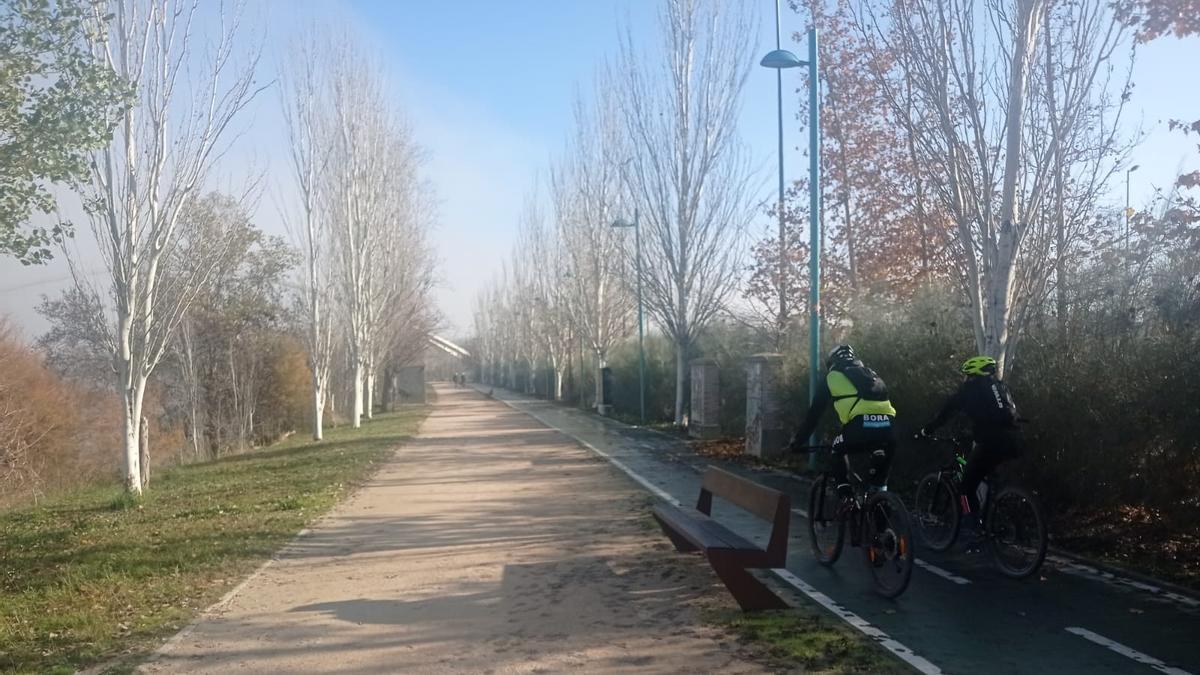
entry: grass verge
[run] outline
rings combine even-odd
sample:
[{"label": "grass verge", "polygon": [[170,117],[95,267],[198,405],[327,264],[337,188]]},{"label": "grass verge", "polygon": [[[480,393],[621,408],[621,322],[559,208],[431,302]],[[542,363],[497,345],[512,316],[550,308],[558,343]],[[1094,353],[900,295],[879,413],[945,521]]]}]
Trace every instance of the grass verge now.
[{"label": "grass verge", "polygon": [[42,505],[0,513],[0,671],[20,673],[69,673],[81,667],[108,661],[123,670],[187,623],[371,473],[398,443],[413,435],[426,410],[415,407],[377,417],[359,429],[331,429],[322,442],[292,439],[271,448],[211,462],[173,468],[154,480],[142,500],[130,500],[111,486],[96,487],[63,496]]},{"label": "grass verge", "polygon": [[764,652],[769,665],[784,671],[799,670],[808,673],[832,673],[908,674],[914,671],[890,654],[869,638],[831,618],[820,608],[806,603],[790,609],[749,613],[733,610],[709,610],[706,619],[731,631],[750,647]]}]

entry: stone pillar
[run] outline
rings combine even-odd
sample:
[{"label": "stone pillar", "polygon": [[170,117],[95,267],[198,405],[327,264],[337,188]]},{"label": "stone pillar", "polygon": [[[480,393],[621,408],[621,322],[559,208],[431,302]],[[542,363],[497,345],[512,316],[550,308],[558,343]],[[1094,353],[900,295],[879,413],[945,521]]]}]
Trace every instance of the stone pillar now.
[{"label": "stone pillar", "polygon": [[782,374],[782,358],[781,354],[768,353],[752,355],[746,362],[747,380],[746,403],[746,453],[763,458],[781,455],[787,441],[782,416],[780,389]]},{"label": "stone pillar", "polygon": [[689,426],[689,435],[695,438],[708,439],[720,437],[720,412],[719,369],[716,359],[706,358],[699,358],[691,361],[690,365],[691,379],[691,414]]}]

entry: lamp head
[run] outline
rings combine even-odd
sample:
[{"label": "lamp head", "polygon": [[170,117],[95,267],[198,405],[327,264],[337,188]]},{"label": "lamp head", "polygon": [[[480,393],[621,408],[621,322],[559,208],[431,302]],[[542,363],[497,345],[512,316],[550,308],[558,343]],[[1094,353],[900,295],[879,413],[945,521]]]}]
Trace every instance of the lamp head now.
[{"label": "lamp head", "polygon": [[788,50],[776,49],[765,55],[761,60],[760,65],[770,68],[781,69],[798,67],[808,65],[808,62],[801,60]]}]

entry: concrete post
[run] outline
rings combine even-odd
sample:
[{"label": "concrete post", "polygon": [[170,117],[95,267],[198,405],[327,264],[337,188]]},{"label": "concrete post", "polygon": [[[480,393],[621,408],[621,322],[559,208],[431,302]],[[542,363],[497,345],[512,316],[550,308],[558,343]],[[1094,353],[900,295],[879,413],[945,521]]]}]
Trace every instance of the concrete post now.
[{"label": "concrete post", "polygon": [[753,355],[747,359],[746,366],[747,376],[746,407],[746,453],[762,458],[779,456],[787,443],[783,421],[781,398],[782,358],[781,354],[767,353]]},{"label": "concrete post", "polygon": [[708,439],[720,437],[720,395],[719,368],[716,360],[709,358],[699,358],[691,361],[691,414],[689,426],[689,435],[695,438]]}]

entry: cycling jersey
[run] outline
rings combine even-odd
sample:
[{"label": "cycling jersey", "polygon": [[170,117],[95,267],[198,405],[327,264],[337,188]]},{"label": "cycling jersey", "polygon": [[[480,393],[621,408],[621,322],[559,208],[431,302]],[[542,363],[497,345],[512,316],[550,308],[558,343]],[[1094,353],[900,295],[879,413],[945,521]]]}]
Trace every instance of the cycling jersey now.
[{"label": "cycling jersey", "polygon": [[[826,375],[826,386],[818,387],[803,424],[793,440],[793,444],[802,444],[809,438],[816,427],[825,409],[832,402],[840,423],[844,428],[854,420],[862,418],[855,426],[870,429],[891,429],[896,411],[889,400],[870,400],[863,398],[857,388],[849,378],[835,367]],[[862,363],[856,362],[860,368]]]},{"label": "cycling jersey", "polygon": [[863,415],[876,415],[895,416],[896,412],[889,400],[870,400],[861,397],[859,391],[851,381],[844,373],[837,370],[831,370],[826,377],[826,389],[833,402],[834,408],[842,425],[846,425],[851,419]]},{"label": "cycling jersey", "polygon": [[939,413],[925,428],[931,433],[957,412],[961,411],[971,420],[976,438],[991,436],[998,429],[1011,429],[1015,427],[1016,409],[1007,386],[1001,381],[993,377],[970,376],[966,378],[957,391],[948,399]]}]

